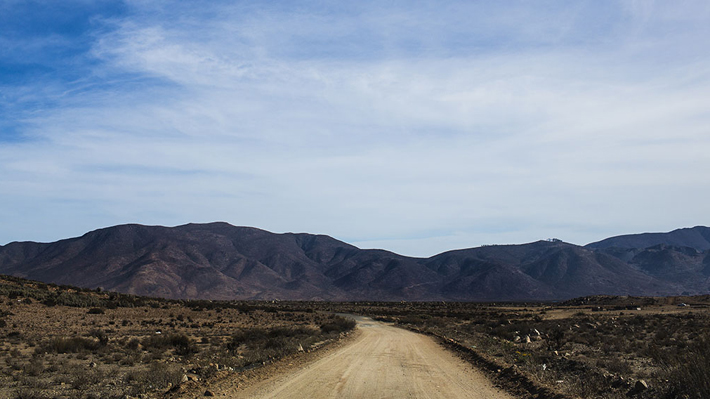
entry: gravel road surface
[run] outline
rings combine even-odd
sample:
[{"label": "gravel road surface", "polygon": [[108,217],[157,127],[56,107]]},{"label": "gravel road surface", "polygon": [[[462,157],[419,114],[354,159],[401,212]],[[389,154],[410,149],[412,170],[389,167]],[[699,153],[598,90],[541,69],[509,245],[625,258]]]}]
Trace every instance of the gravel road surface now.
[{"label": "gravel road surface", "polygon": [[470,365],[444,349],[431,338],[366,318],[357,317],[359,333],[351,342],[296,370],[268,379],[246,389],[226,392],[226,396],[236,398],[447,398],[507,399],[512,397],[497,388],[479,372]]}]

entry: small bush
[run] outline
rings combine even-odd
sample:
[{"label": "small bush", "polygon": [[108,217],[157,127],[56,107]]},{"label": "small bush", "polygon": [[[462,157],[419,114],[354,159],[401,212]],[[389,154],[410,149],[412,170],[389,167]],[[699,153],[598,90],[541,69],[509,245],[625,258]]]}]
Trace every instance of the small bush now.
[{"label": "small bush", "polygon": [[90,336],[98,339],[100,347],[101,346],[105,346],[109,343],[109,339],[107,335],[104,331],[97,329],[93,329],[89,334]]},{"label": "small bush", "polygon": [[23,371],[26,375],[31,376],[39,376],[44,370],[44,365],[41,360],[37,358],[33,358],[32,360],[23,367]]},{"label": "small bush", "polygon": [[77,353],[85,351],[95,351],[101,347],[100,341],[94,339],[78,337],[73,337],[71,338],[55,338],[51,339],[42,346],[43,351],[51,353]]},{"label": "small bush", "polygon": [[321,331],[326,334],[331,333],[337,333],[349,331],[355,328],[356,324],[354,320],[346,318],[341,317],[337,317],[331,321],[320,326]]},{"label": "small bush", "polygon": [[105,314],[105,310],[103,308],[93,307],[95,308],[90,308],[87,313],[90,314]]},{"label": "small bush", "polygon": [[83,390],[89,386],[98,384],[103,380],[104,376],[101,372],[95,369],[86,369],[80,368],[74,370],[72,378],[72,384],[75,389],[79,390]]},{"label": "small bush", "polygon": [[169,335],[158,335],[145,338],[142,342],[142,344],[146,349],[151,348],[162,349],[173,348],[176,354],[183,356],[188,355],[197,351],[191,338],[184,334],[171,334]]},{"label": "small bush", "polygon": [[17,391],[15,393],[14,399],[47,399],[50,397],[45,395],[38,389],[28,389],[24,388]]},{"label": "small bush", "polygon": [[135,394],[145,393],[152,389],[165,389],[170,385],[175,386],[179,385],[183,374],[179,367],[162,363],[152,363],[147,370],[133,371],[128,373],[125,377],[125,381],[133,386]]},{"label": "small bush", "polygon": [[131,338],[126,344],[126,348],[132,350],[136,350],[138,349],[140,345],[140,341],[136,338]]},{"label": "small bush", "polygon": [[668,357],[664,362],[670,384],[666,393],[666,398],[680,398],[695,399],[710,398],[710,340],[704,339],[693,344],[691,351],[683,356],[673,355]]}]

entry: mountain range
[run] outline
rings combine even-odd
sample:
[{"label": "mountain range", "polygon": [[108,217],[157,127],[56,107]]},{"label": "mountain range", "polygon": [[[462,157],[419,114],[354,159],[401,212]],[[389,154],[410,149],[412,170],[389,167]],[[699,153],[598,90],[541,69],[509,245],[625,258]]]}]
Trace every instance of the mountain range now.
[{"label": "mountain range", "polygon": [[552,240],[516,245],[498,245],[451,251],[428,258],[413,258],[382,250],[361,249],[328,236],[307,234],[277,234],[250,227],[239,227],[219,222],[168,227],[129,224],[99,229],[81,236],[51,243],[15,242],[0,247],[0,273],[42,281],[142,295],[182,299],[231,299],[427,301],[512,301],[557,300],[590,295],[642,295],[649,296],[706,294],[710,292],[710,228],[698,226],[665,233],[648,233],[614,237],[583,246]]}]

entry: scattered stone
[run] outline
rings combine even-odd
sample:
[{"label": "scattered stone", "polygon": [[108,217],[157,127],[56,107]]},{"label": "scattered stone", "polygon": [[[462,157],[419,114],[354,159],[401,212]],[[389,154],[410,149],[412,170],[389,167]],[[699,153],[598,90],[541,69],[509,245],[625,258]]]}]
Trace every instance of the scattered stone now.
[{"label": "scattered stone", "polygon": [[96,363],[92,361],[92,362],[89,363],[89,367],[91,368],[95,368],[97,365]]},{"label": "scattered stone", "polygon": [[181,379],[181,383],[185,383],[189,381],[190,380],[186,374],[183,374],[183,375]]},{"label": "scattered stone", "polygon": [[526,335],[524,341],[526,343],[531,343],[531,339],[529,335]]},{"label": "scattered stone", "polygon": [[215,396],[214,392],[210,391],[211,390],[206,390],[203,395],[204,396],[212,397]]},{"label": "scattered stone", "polygon": [[634,386],[631,390],[627,392],[626,396],[635,396],[648,389],[648,387],[647,383],[643,380],[638,380],[634,385]]},{"label": "scattered stone", "polygon": [[521,337],[519,336],[515,336],[513,340],[516,344],[517,343],[521,342]]}]

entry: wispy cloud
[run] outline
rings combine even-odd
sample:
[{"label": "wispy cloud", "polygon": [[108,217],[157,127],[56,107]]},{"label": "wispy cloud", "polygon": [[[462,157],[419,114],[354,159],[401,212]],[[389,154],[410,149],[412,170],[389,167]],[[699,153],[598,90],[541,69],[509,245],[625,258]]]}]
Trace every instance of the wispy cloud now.
[{"label": "wispy cloud", "polygon": [[[127,2],[119,12],[93,14],[84,32],[60,35],[50,32],[35,39],[51,47],[51,40],[81,40],[89,45],[73,57],[78,60],[82,76],[67,80],[66,59],[56,55],[57,72],[45,74],[36,83],[0,74],[0,110],[5,120],[0,138],[0,240],[61,238],[105,225],[127,222],[166,224],[219,220],[274,230],[320,232],[365,245],[381,246],[407,254],[428,255],[445,249],[492,243],[519,242],[554,236],[580,244],[612,234],[707,224],[705,197],[710,189],[705,171],[710,168],[710,114],[704,106],[710,96],[710,46],[704,38],[710,33],[710,12],[704,2],[666,3],[641,2],[521,3],[431,2],[382,4],[362,2],[332,8],[321,3],[273,4]],[[39,50],[26,49],[29,58]]]}]

